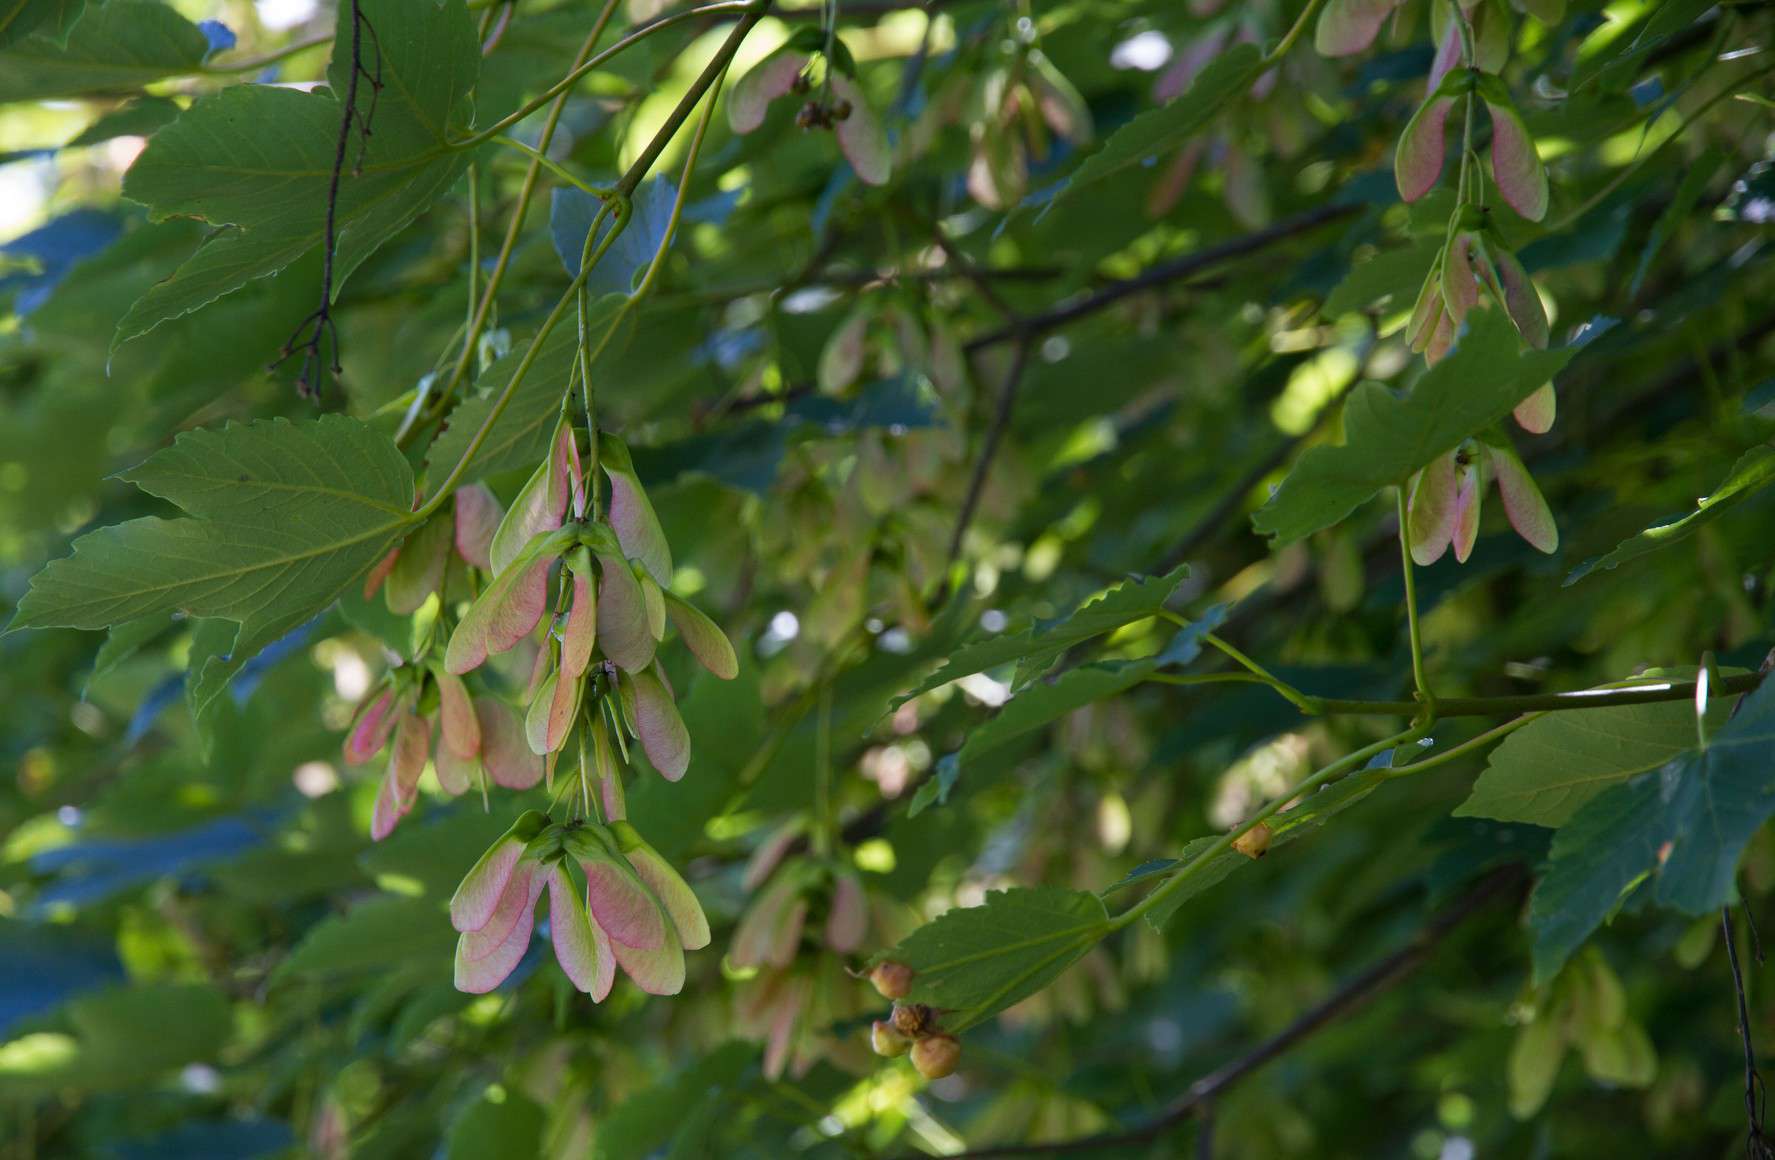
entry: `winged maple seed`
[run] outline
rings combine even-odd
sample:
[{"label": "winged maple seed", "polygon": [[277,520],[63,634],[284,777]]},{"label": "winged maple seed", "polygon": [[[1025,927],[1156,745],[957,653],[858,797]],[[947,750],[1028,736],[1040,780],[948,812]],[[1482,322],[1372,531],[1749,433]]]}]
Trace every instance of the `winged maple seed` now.
[{"label": "winged maple seed", "polygon": [[1093,133],[1091,114],[1082,97],[1044,54],[1022,45],[1008,63],[984,75],[973,97],[982,113],[969,124],[972,152],[966,183],[969,194],[987,209],[1006,210],[1021,202],[1027,190],[1031,164],[1045,162],[1050,150],[1049,133],[1075,147],[1088,143]]},{"label": "winged maple seed", "polygon": [[[582,820],[554,823],[538,811],[528,811],[488,850],[460,884],[450,903],[451,922],[460,933],[455,960],[455,986],[468,993],[484,993],[501,985],[522,959],[532,938],[535,906],[545,889],[549,895],[549,933],[559,965],[576,987],[600,1002],[610,993],[618,966],[645,992],[664,995],[679,993],[685,978],[684,950],[701,949],[711,940],[707,919],[694,893],[672,867],[626,821],[606,825]],[[576,865],[586,883],[582,892],[569,866]]]},{"label": "winged maple seed", "polygon": [[[1405,0],[1329,0],[1320,13],[1315,32],[1315,46],[1319,54],[1332,57],[1357,54],[1370,47],[1390,17],[1405,5]],[[1470,22],[1479,45],[1502,44],[1504,49],[1489,51],[1480,46],[1479,59],[1497,61],[1489,71],[1496,71],[1508,46],[1508,15],[1499,3],[1482,0],[1459,0],[1464,18]],[[1557,25],[1564,17],[1565,0],[1511,0],[1511,6],[1548,26]],[[1443,4],[1432,6],[1439,47],[1453,37],[1459,52],[1454,21],[1448,19]]]},{"label": "winged maple seed", "polygon": [[728,958],[735,968],[758,972],[736,991],[736,1026],[742,1035],[764,1040],[764,1073],[774,1079],[787,1072],[799,1077],[821,1058],[839,1059],[857,1051],[855,1040],[831,1035],[829,1028],[860,1017],[865,1012],[851,973],[843,967],[842,957],[860,950],[873,931],[881,942],[893,941],[902,931],[882,900],[870,897],[857,873],[846,865],[810,855],[785,856],[790,842],[773,839],[799,837],[799,827],[788,825],[761,846],[748,867],[745,884],[756,892],[733,935]]},{"label": "winged maple seed", "polygon": [[665,589],[672,569],[669,545],[623,444],[607,435],[600,443],[600,465],[610,487],[607,518],[587,519],[587,485],[573,431],[564,423],[556,433],[549,458],[532,476],[495,533],[489,555],[494,577],[466,612],[449,641],[443,664],[450,673],[466,673],[532,635],[545,619],[554,564],[559,563],[556,606],[529,684],[525,734],[532,751],[553,763],[582,717],[622,726],[667,780],[682,778],[689,764],[689,739],[656,652],[669,620],[696,658],[715,676],[729,680],[737,674],[737,658],[727,637],[707,616]]},{"label": "winged maple seed", "polygon": [[1395,155],[1395,177],[1401,197],[1409,203],[1423,198],[1436,184],[1445,166],[1447,120],[1458,99],[1476,92],[1487,108],[1492,127],[1491,156],[1494,183],[1504,201],[1526,220],[1540,221],[1548,209],[1550,191],[1546,172],[1523,120],[1502,81],[1473,69],[1452,69],[1443,77],[1404,128]]},{"label": "winged maple seed", "polygon": [[374,840],[386,838],[417,801],[419,780],[429,757],[441,788],[454,797],[487,780],[516,791],[531,788],[543,778],[542,762],[524,744],[520,723],[510,706],[489,695],[472,696],[462,679],[431,665],[397,667],[362,703],[342,747],[348,764],[365,764],[387,745],[390,756],[372,814],[371,833]]},{"label": "winged maple seed", "polygon": [[367,601],[381,589],[389,610],[403,616],[417,611],[432,594],[446,592],[453,581],[458,581],[467,568],[489,569],[491,543],[504,512],[492,491],[479,483],[458,489],[449,508],[442,509],[373,567],[365,580],[364,596]]},{"label": "winged maple seed", "polygon": [[[1549,323],[1536,288],[1520,262],[1501,241],[1484,209],[1469,206],[1457,211],[1450,225],[1447,244],[1432,264],[1404,334],[1413,351],[1423,353],[1432,365],[1447,353],[1468,313],[1482,305],[1495,305],[1504,310],[1528,346],[1543,350],[1549,343]],[[1541,431],[1551,424],[1550,400],[1540,402],[1547,410]],[[1523,425],[1534,431],[1531,421]]]},{"label": "winged maple seed", "polygon": [[[772,102],[791,93],[807,97],[797,114],[797,124],[804,129],[824,129],[833,131],[840,149],[861,181],[871,185],[885,185],[892,173],[892,153],[884,130],[857,81],[855,65],[843,43],[835,38],[830,41],[816,29],[806,29],[814,35],[799,35],[762,61],[736,83],[728,102],[729,122],[735,132],[746,135],[761,127]],[[816,60],[824,61],[824,78],[816,92],[808,76]]]},{"label": "winged maple seed", "polygon": [[[522,960],[533,933],[535,906],[547,892],[550,934],[561,967],[578,988],[600,1000],[609,992],[618,965],[645,991],[672,995],[684,985],[684,950],[707,946],[711,934],[698,899],[680,875],[626,819],[621,763],[632,737],[661,775],[675,782],[689,770],[690,742],[657,652],[670,622],[696,658],[719,679],[737,676],[737,656],[723,632],[707,616],[665,589],[673,574],[670,546],[623,443],[605,435],[593,460],[609,490],[601,516],[577,431],[563,419],[550,438],[548,454],[504,512],[485,488],[468,488],[377,568],[365,595],[386,583],[392,609],[414,611],[435,594],[451,597],[479,570],[491,574],[441,647],[430,646],[418,662],[397,666],[365,701],[344,742],[346,760],[360,764],[387,747],[389,760],[372,818],[372,837],[385,838],[417,801],[419,778],[430,761],[442,789],[454,796],[479,782],[526,790],[549,776],[570,739],[576,737],[585,816],[559,823],[534,810],[523,815],[462,880],[450,910],[457,931],[456,986],[473,994],[497,988]],[[523,719],[504,701],[470,691],[464,676],[542,630]]]},{"label": "winged maple seed", "polygon": [[1544,498],[1520,458],[1501,435],[1493,435],[1469,441],[1435,460],[1414,476],[1409,486],[1408,519],[1413,560],[1422,566],[1433,564],[1452,544],[1457,561],[1466,562],[1476,541],[1484,493],[1489,479],[1495,479],[1510,524],[1525,541],[1546,554],[1558,550],[1559,531]]}]

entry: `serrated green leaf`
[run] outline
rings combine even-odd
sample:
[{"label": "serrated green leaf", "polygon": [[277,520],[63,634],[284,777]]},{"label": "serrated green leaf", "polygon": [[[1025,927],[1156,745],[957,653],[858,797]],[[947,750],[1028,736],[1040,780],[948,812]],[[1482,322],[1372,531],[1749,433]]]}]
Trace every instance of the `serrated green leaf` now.
[{"label": "serrated green leaf", "polygon": [[64,148],[77,148],[100,143],[122,136],[148,136],[178,117],[182,111],[181,106],[169,98],[153,96],[143,96],[118,109],[108,112],[94,121],[68,142]]},{"label": "serrated green leaf", "polygon": [[1361,310],[1382,299],[1390,299],[1393,309],[1408,307],[1420,289],[1436,257],[1442,249],[1442,238],[1436,237],[1412,246],[1386,251],[1353,267],[1326,299],[1321,311],[1325,318],[1332,319]]},{"label": "serrated green leaf", "polygon": [[1690,749],[1657,770],[1612,788],[1581,807],[1555,835],[1547,867],[1531,898],[1534,970],[1537,981],[1549,980],[1635,884],[1648,875],[1656,903],[1696,915],[1730,902],[1738,859],[1750,838],[1775,810],[1775,768],[1768,756],[1775,741],[1775,682],[1767,682],[1746,696],[1736,715],[1712,736],[1707,749]]},{"label": "serrated green leaf", "polygon": [[[1380,786],[1377,780],[1354,775],[1322,789],[1298,805],[1271,818],[1267,824],[1272,834],[1268,849],[1272,851],[1285,846],[1323,826],[1331,818],[1366,798]],[[1145,921],[1156,930],[1163,930],[1182,905],[1224,881],[1234,871],[1254,860],[1230,848],[1220,851],[1163,900],[1146,912]],[[1112,890],[1167,875],[1175,866],[1195,860],[1220,839],[1206,835],[1187,842],[1179,859],[1154,861],[1113,886]],[[1371,763],[1368,768],[1385,768],[1391,762]]]},{"label": "serrated green leaf", "polygon": [[981,906],[952,909],[919,929],[877,958],[906,964],[915,972],[911,999],[941,1009],[944,1030],[962,1031],[1047,986],[1109,932],[1108,915],[1101,898],[1089,892],[1039,887],[991,892]]},{"label": "serrated green leaf", "polygon": [[34,33],[54,43],[64,45],[75,24],[84,12],[87,0],[0,0],[0,48],[5,48]]},{"label": "serrated green leaf", "polygon": [[731,1041],[616,1104],[597,1126],[594,1155],[600,1160],[639,1160],[660,1154],[664,1145],[707,1103],[720,1104],[743,1078],[757,1054],[755,1046]]},{"label": "serrated green leaf", "polygon": [[[1609,706],[1575,712],[1548,713],[1510,735],[1492,752],[1468,799],[1453,811],[1456,816],[1482,817],[1554,827],[1562,826],[1587,802],[1616,784],[1657,768],[1695,745],[1696,732],[1693,706],[1685,701]],[[1715,699],[1709,707],[1710,721],[1723,724],[1733,699]]]},{"label": "serrated green leaf", "polygon": [[1718,149],[1709,149],[1687,167],[1670,203],[1659,216],[1642,247],[1640,258],[1628,290],[1629,298],[1637,298],[1644,280],[1655,258],[1669,239],[1694,210],[1696,204],[1714,175],[1727,159],[1727,153]]},{"label": "serrated green leaf", "polygon": [[274,983],[297,978],[397,967],[425,956],[433,956],[440,972],[448,973],[455,935],[441,902],[434,898],[380,897],[360,904],[343,914],[327,918],[312,928],[271,976]]},{"label": "serrated green leaf", "polygon": [[1252,519],[1257,530],[1285,545],[1333,525],[1387,486],[1404,483],[1416,470],[1503,417],[1564,367],[1578,349],[1574,346],[1520,353],[1518,333],[1500,310],[1479,311],[1453,353],[1419,379],[1409,395],[1400,395],[1375,382],[1358,386],[1344,408],[1345,443],[1313,447],[1303,455],[1277,491]]},{"label": "serrated green leaf", "polygon": [[1141,165],[1163,152],[1179,148],[1237,95],[1247,90],[1262,72],[1262,55],[1255,46],[1241,43],[1232,47],[1201,72],[1189,89],[1161,107],[1140,114],[1109,136],[1102,148],[1085,159],[1071,177],[1060,196],[1074,195],[1082,188],[1134,166]]},{"label": "serrated green leaf", "polygon": [[519,1091],[502,1089],[497,1101],[486,1094],[465,1106],[451,1123],[446,1139],[445,1160],[481,1160],[486,1157],[501,1156],[513,1157],[537,1155],[541,1153],[546,1117],[542,1107]]},{"label": "serrated green leaf", "polygon": [[1022,685],[1034,673],[1047,667],[1069,648],[1093,637],[1111,632],[1157,614],[1189,574],[1187,564],[1162,577],[1132,577],[1083,602],[1069,615],[1038,623],[1024,631],[976,639],[951,654],[943,665],[910,691],[896,696],[889,705],[890,712],[905,702],[959,678],[1014,662],[1018,663],[1017,685]]},{"label": "serrated green leaf", "polygon": [[158,1083],[169,1069],[216,1057],[233,1028],[226,996],[208,984],[149,983],[112,988],[79,998],[68,1004],[65,1015],[73,1035],[68,1051],[33,1060],[30,1054],[0,1064],[0,1093],[12,1094],[65,1089],[74,1085],[94,1092],[145,1087]]},{"label": "serrated green leaf", "polygon": [[64,43],[46,32],[21,39],[0,51],[0,103],[54,99],[92,93],[134,90],[154,81],[197,70],[210,49],[204,33],[171,6],[146,0],[111,0],[80,17],[69,29]]},{"label": "serrated green leaf", "polygon": [[1700,500],[1695,511],[1672,522],[1652,527],[1623,542],[1605,556],[1576,568],[1563,583],[1570,585],[1595,571],[1610,570],[1654,551],[1685,540],[1696,531],[1775,482],[1775,447],[1764,445],[1753,449],[1739,458],[1718,487],[1709,495]]},{"label": "serrated green leaf", "polygon": [[[350,55],[348,40],[335,46],[330,89],[310,92],[256,85],[235,85],[199,100],[174,122],[157,132],[124,179],[124,195],[148,206],[152,218],[189,217],[227,228],[212,236],[171,277],[151,288],[118,324],[115,346],[288,265],[321,243]],[[469,153],[448,146],[472,117],[468,96],[477,76],[480,57],[474,27],[461,0],[436,3],[401,0],[364,0],[363,13],[376,30],[382,82],[368,139],[354,135],[339,188],[333,294],[365,259],[451,187],[466,167]],[[360,109],[369,113],[368,84],[359,86]],[[341,38],[350,36],[350,21],[341,21]]]},{"label": "serrated green leaf", "polygon": [[[561,400],[573,369],[578,340],[575,326],[558,325],[543,342],[518,387],[476,453],[469,474],[470,479],[535,468],[544,458],[560,412]],[[467,399],[451,413],[448,425],[432,444],[426,456],[434,471],[445,472],[453,468],[511,380],[525,361],[528,344],[526,340],[493,363],[480,378],[489,387],[480,395]],[[593,344],[626,299],[623,295],[607,295],[591,301],[589,315]]]},{"label": "serrated green leaf", "polygon": [[1075,710],[1126,691],[1166,665],[1185,665],[1199,655],[1202,639],[1225,619],[1225,606],[1215,606],[1176,634],[1162,652],[1146,658],[1083,665],[1066,672],[1050,683],[1034,683],[1015,695],[989,720],[970,733],[964,746],[940,765],[938,777],[922,786],[908,810],[914,816],[934,802],[945,801],[963,769],[972,763]]},{"label": "serrated green leaf", "polygon": [[143,617],[174,612],[238,622],[241,630],[228,651],[243,659],[313,617],[396,544],[411,526],[412,475],[405,460],[387,437],[348,417],[333,415],[297,425],[281,419],[183,433],[174,444],[123,475],[144,489],[179,505],[197,519],[141,518],[90,533],[75,542],[73,556],[53,561],[38,574],[18,608],[11,629],[52,626],[99,629]]},{"label": "serrated green leaf", "polygon": [[87,686],[111,672],[133,656],[144,646],[171,626],[170,618],[162,616],[150,616],[112,626],[96,655],[87,679]]}]

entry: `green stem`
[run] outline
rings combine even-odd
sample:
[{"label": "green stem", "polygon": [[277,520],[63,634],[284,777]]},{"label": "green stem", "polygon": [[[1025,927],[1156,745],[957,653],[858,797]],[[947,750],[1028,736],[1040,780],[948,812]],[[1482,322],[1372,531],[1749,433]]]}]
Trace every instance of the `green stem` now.
[{"label": "green stem", "polygon": [[591,184],[529,145],[505,134],[492,137],[492,143],[512,149],[528,157],[535,164],[540,165],[565,182],[595,197],[603,198],[610,195],[608,189]]},{"label": "green stem", "polygon": [[[507,270],[543,168],[533,159],[520,190],[499,252],[457,358],[448,377],[435,395],[432,407],[441,414],[466,376],[477,344],[491,317],[497,294]],[[576,55],[576,62],[583,62],[589,57],[616,9],[618,0],[606,0],[593,26]],[[537,143],[538,153],[546,153],[565,109],[566,95],[564,90],[550,109]]]},{"label": "green stem", "polygon": [[1324,0],[1310,0],[1278,45],[1260,61],[1260,67],[1264,72],[1280,63],[1304,33],[1306,28]]},{"label": "green stem", "polygon": [[301,41],[297,41],[263,55],[236,62],[216,64],[207,62],[194,71],[201,75],[230,75],[249,72],[255,72],[305,51],[333,43],[336,35],[332,32],[327,32]]},{"label": "green stem", "polygon": [[831,724],[832,691],[830,680],[821,685],[815,741],[815,781],[814,822],[811,835],[811,849],[817,857],[829,857],[834,845],[835,820],[832,807]]},{"label": "green stem", "polygon": [[[1658,703],[1691,699],[1695,692],[1695,681],[1661,681],[1627,687],[1605,686],[1567,692],[1486,697],[1460,697],[1438,698],[1435,705],[1437,719],[1467,716],[1495,716],[1531,712],[1565,711],[1624,705]],[[1423,712],[1424,704],[1414,700],[1366,700],[1308,697],[1318,715],[1414,716]],[[1757,674],[1741,674],[1723,678],[1712,686],[1720,695],[1735,695],[1756,689],[1762,678]],[[1217,683],[1169,674],[1152,674],[1145,680],[1170,685],[1188,685]],[[1273,683],[1254,676],[1245,680],[1274,687]],[[1240,676],[1236,674],[1208,674],[1225,680]]]},{"label": "green stem", "polygon": [[[1244,668],[1259,682],[1267,685],[1308,715],[1318,715],[1322,713],[1318,700],[1277,677],[1258,662],[1214,633],[1206,633],[1203,637],[1204,641]],[[1180,624],[1188,624],[1178,618]]]},{"label": "green stem", "polygon": [[1259,675],[1242,671],[1231,671],[1200,674],[1188,674],[1154,673],[1144,678],[1147,682],[1177,687],[1190,687],[1220,684],[1257,684],[1282,692],[1275,681]]},{"label": "green stem", "polygon": [[599,259],[606,253],[616,237],[622,233],[629,221],[628,204],[624,202],[605,203],[594,220],[593,231],[612,204],[616,205],[617,219],[589,262],[583,263],[579,272],[536,332],[512,375],[464,450],[458,461],[425,504],[412,517],[415,524],[430,516],[448,497],[465,474],[470,463],[503,413],[538,356],[545,341],[562,318]]},{"label": "green stem", "polygon": [[[1527,713],[1495,727],[1452,748],[1424,759],[1382,771],[1382,779],[1387,780],[1414,775],[1458,759],[1490,746],[1512,733],[1543,716],[1546,710]],[[1663,684],[1656,679],[1633,678],[1598,688],[1603,689],[1627,689],[1657,687]],[[1720,683],[1715,677],[1715,685]]]},{"label": "green stem", "polygon": [[472,148],[491,140],[522,121],[551,101],[564,97],[582,79],[628,48],[653,34],[689,20],[725,14],[747,14],[749,28],[761,17],[769,0],[722,0],[713,3],[665,15],[632,31],[605,50],[589,58],[581,58],[570,71],[552,86],[507,116],[466,138],[449,143],[452,149]]},{"label": "green stem", "polygon": [[1286,795],[1275,798],[1246,821],[1220,837],[1194,858],[1173,870],[1161,885],[1140,901],[1110,920],[1109,927],[1112,931],[1124,928],[1161,904],[1214,859],[1232,847],[1234,841],[1279,812],[1290,803],[1331,784],[1364,765],[1371,758],[1387,749],[1409,744],[1426,734],[1430,727],[1429,722],[1421,722],[1411,728],[1358,749],[1314,773],[1293,787]]},{"label": "green stem", "polygon": [[1419,613],[1416,596],[1408,509],[1405,486],[1397,487],[1397,515],[1410,649],[1415,687],[1423,708],[1432,721],[1437,716],[1438,703],[1430,688],[1425,671]]},{"label": "green stem", "polygon": [[1603,201],[1671,143],[1680,138],[1699,119],[1720,103],[1735,96],[1753,83],[1775,73],[1775,64],[1770,64],[1732,82],[1685,117],[1675,131],[1651,150],[1637,157],[1594,194],[1561,218],[1546,225],[1545,232],[1554,233],[1564,231]]},{"label": "green stem", "polygon": [[682,218],[691,180],[716,103],[712,95],[700,118],[687,151],[686,161],[662,237],[638,287],[622,304],[596,346],[587,353],[582,333],[581,357],[582,381],[589,385],[589,367],[604,351],[624,320],[653,289]]},{"label": "green stem", "polygon": [[616,186],[617,193],[623,197],[631,196],[666,146],[706,92],[720,79],[746,37],[768,12],[772,0],[746,0],[744,16],[682,97],[640,155],[624,174]]},{"label": "green stem", "polygon": [[[595,400],[591,373],[592,365],[608,345],[624,320],[653,288],[680,223],[694,173],[719,94],[720,80],[719,76],[688,145],[685,164],[665,228],[640,284],[619,309],[595,347],[588,347],[589,317],[589,293],[582,284],[577,296],[578,328],[577,360],[590,443],[587,471],[591,481],[590,510],[595,517],[599,507],[599,453]],[[588,232],[587,247],[591,244],[592,233]]]},{"label": "green stem", "polygon": [[[1609,706],[1656,703],[1689,699],[1695,695],[1695,681],[1664,682],[1628,688],[1598,688],[1559,693],[1485,697],[1439,699],[1436,704],[1438,717],[1488,716],[1541,711],[1564,711]],[[1399,715],[1420,712],[1423,706],[1411,701],[1378,701],[1322,699],[1325,713]],[[1757,687],[1761,680],[1759,674],[1740,674],[1720,681],[1720,690],[1726,695],[1747,692]]]},{"label": "green stem", "polygon": [[1445,751],[1408,764],[1395,766],[1378,772],[1382,780],[1388,780],[1415,775],[1466,756],[1490,746],[1543,715],[1539,712],[1525,714],[1495,727]]}]

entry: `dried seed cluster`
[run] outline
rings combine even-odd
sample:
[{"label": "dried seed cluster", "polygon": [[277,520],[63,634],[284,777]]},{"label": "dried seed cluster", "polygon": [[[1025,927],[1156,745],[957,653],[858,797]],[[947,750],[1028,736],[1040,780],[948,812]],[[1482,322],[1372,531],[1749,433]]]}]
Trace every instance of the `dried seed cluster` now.
[{"label": "dried seed cluster", "polygon": [[937,1010],[925,1004],[903,1002],[911,989],[915,972],[903,963],[883,961],[870,972],[870,980],[883,997],[895,1001],[889,1019],[874,1021],[871,1028],[871,1044],[877,1055],[892,1058],[909,1053],[914,1066],[925,1079],[934,1080],[950,1075],[959,1063],[961,1048],[958,1039],[940,1029]]}]

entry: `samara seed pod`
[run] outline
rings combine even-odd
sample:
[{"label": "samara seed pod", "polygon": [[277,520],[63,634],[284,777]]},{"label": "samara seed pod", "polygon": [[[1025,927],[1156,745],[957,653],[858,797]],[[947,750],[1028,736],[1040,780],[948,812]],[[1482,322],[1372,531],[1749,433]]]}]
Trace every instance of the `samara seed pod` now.
[{"label": "samara seed pod", "polygon": [[933,1035],[918,1041],[912,1046],[910,1055],[914,1066],[925,1079],[930,1080],[941,1079],[953,1073],[958,1063],[961,1052],[959,1040],[947,1035]]}]

